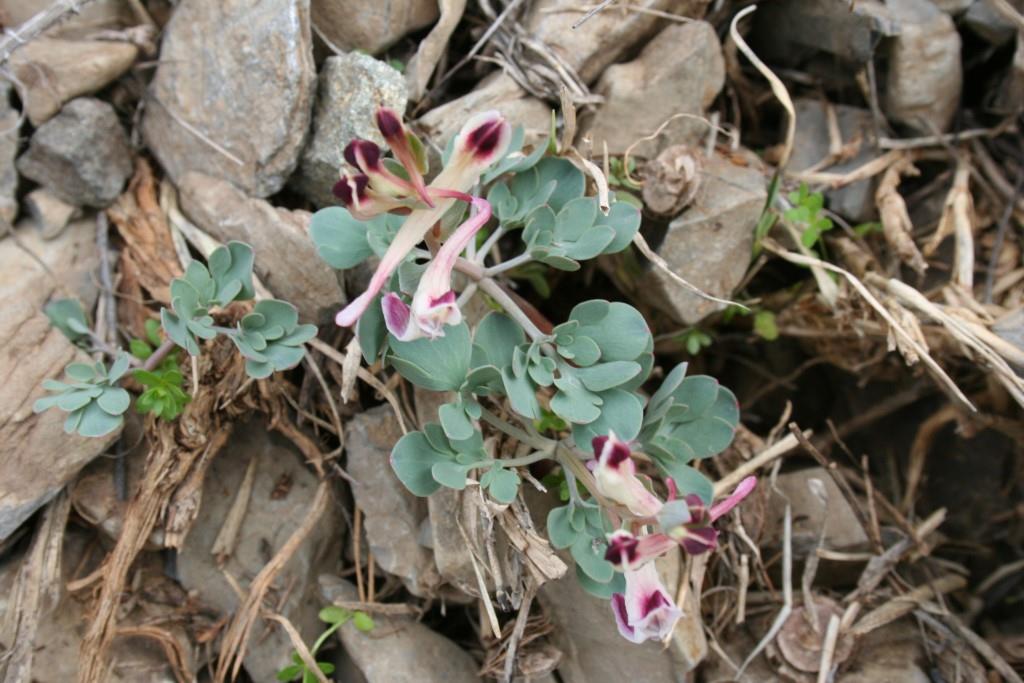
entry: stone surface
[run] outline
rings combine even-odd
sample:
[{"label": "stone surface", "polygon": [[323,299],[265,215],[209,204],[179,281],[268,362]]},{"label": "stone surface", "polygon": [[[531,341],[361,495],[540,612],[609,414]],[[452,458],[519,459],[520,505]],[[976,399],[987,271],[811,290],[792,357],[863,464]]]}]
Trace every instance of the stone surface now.
[{"label": "stone surface", "polygon": [[32,136],[28,150],[17,159],[17,169],[24,176],[39,183],[61,199],[71,204],[105,208],[119,195],[133,171],[132,152],[125,132],[113,108],[105,102],[92,98],[78,98],[66,104],[59,114],[38,128]]},{"label": "stone surface", "polygon": [[[640,0],[630,9],[609,7],[589,19],[577,28],[572,28],[589,8],[574,0],[545,0],[534,4],[532,12],[524,22],[533,39],[542,41],[578,73],[584,82],[591,83],[610,65],[618,61],[635,46],[650,38],[666,21],[655,14],[660,11],[684,17],[697,18],[702,16],[708,4],[707,0]],[[655,12],[635,11],[637,7]]]},{"label": "stone surface", "polygon": [[[796,111],[797,131],[789,166],[792,171],[801,171],[819,163],[828,157],[830,144],[828,116],[825,104],[821,100],[797,99],[794,103]],[[844,161],[827,166],[824,170],[840,174],[858,167],[872,159],[874,155],[872,143],[873,129],[872,116],[868,110],[842,105],[833,105],[844,147],[859,142],[859,148],[855,154]],[[829,208],[852,223],[866,222],[875,212],[873,183],[871,178],[825,192]]]},{"label": "stone surface", "polygon": [[527,142],[532,143],[547,136],[550,126],[552,106],[529,95],[509,76],[502,72],[484,79],[476,89],[461,97],[431,109],[417,121],[439,149],[444,149],[447,143],[471,116],[483,110],[492,109],[500,111],[512,125],[521,125],[525,128]]},{"label": "stone surface", "polygon": [[251,245],[255,253],[255,272],[276,296],[298,307],[302,321],[327,322],[345,298],[344,290],[333,270],[317,256],[314,244],[307,233],[312,215],[305,211],[277,208],[263,200],[250,197],[229,182],[197,173],[188,173],[181,180],[179,187],[182,211],[194,222],[219,241],[241,240]]},{"label": "stone surface", "polygon": [[130,43],[111,41],[80,41],[46,38],[37,38],[14,53],[9,61],[15,74],[26,87],[26,113],[34,126],[38,126],[56,114],[64,103],[81,95],[93,94],[106,86],[128,70],[138,56],[138,48]]},{"label": "stone surface", "polygon": [[[992,331],[1005,341],[1015,346],[1024,353],[1024,308],[1020,308],[1006,314],[996,321],[992,326]],[[1024,367],[1016,367],[1018,373],[1024,374]]]},{"label": "stone surface", "polygon": [[850,505],[843,496],[831,476],[819,466],[779,475],[776,488],[785,496],[771,495],[769,499],[764,528],[775,533],[778,538],[770,539],[768,543],[780,541],[786,498],[791,506],[793,523],[793,548],[795,556],[804,556],[812,549],[816,542],[822,517],[824,512],[822,503],[809,487],[809,480],[816,479],[823,483],[827,498],[827,516],[824,529],[824,547],[834,550],[847,551],[864,549],[868,541],[867,537]]},{"label": "stone surface", "polygon": [[[992,0],[974,0],[962,17],[962,24],[991,44],[1001,45],[1010,41],[1016,34],[1015,28],[996,8]],[[1010,4],[1016,8],[1018,12],[1024,10],[1024,3],[1019,0],[1008,0]]]},{"label": "stone surface", "polygon": [[[238,424],[228,444],[214,459],[204,481],[202,501],[198,516],[178,556],[178,570],[181,584],[189,591],[195,591],[199,602],[229,616],[238,607],[238,598],[223,574],[228,573],[245,588],[288,539],[305,518],[317,487],[316,477],[305,468],[301,455],[293,445],[276,434],[268,432],[260,417]],[[308,643],[322,631],[317,615],[321,605],[316,586],[316,576],[336,570],[341,520],[340,512],[331,504],[278,576],[271,591],[276,610],[288,618]],[[251,642],[244,660],[244,666],[254,681],[273,681],[278,670],[289,663],[292,646],[283,629],[268,622],[267,636]],[[252,459],[256,461],[252,490],[233,552],[220,567],[211,551]],[[262,620],[254,628],[253,634],[265,632]]]},{"label": "stone surface", "polygon": [[[761,6],[754,16],[754,28],[751,39],[756,52],[769,63],[779,63],[792,66],[798,64],[818,50],[856,64],[862,64],[868,61],[876,51],[881,37],[898,33],[898,27],[888,15],[885,5],[877,0],[860,0],[852,4],[837,3],[830,0],[777,0]],[[779,26],[786,26],[786,31],[780,31]]]},{"label": "stone surface", "polygon": [[1024,36],[1018,34],[1013,59],[1008,70],[996,92],[996,96],[991,106],[992,110],[1007,115],[1014,115],[1024,109]]},{"label": "stone surface", "polygon": [[[661,244],[651,242],[675,273],[706,292],[717,297],[728,297],[742,278],[750,261],[755,226],[767,198],[766,179],[760,170],[750,165],[738,165],[731,160],[717,155],[705,161],[700,173],[701,185],[691,206],[670,224]],[[653,305],[685,324],[693,324],[712,312],[722,309],[724,305],[703,299],[685,290],[661,270],[650,268],[633,285]]]},{"label": "stone surface", "polygon": [[390,405],[382,405],[357,415],[348,422],[346,433],[347,471],[358,483],[352,487],[355,502],[364,514],[366,539],[379,567],[402,578],[414,594],[426,595],[439,581],[430,550],[419,543],[420,528],[427,514],[424,501],[410,493],[397,478],[389,464],[390,451],[402,434]]},{"label": "stone surface", "polygon": [[18,206],[16,197],[18,181],[18,176],[15,166],[15,159],[18,150],[19,116],[10,103],[12,86],[4,81],[0,86],[0,145],[0,218],[8,223],[13,223],[17,215]]},{"label": "stone surface", "polygon": [[344,163],[343,152],[347,144],[354,138],[365,138],[384,146],[384,141],[375,124],[375,112],[378,106],[386,106],[403,113],[406,107],[405,80],[401,74],[389,65],[364,54],[353,52],[346,55],[327,58],[321,69],[311,135],[302,155],[298,171],[293,181],[296,188],[318,207],[338,204],[332,189],[338,178],[340,169]]},{"label": "stone surface", "polygon": [[[605,97],[591,124],[580,132],[591,136],[595,150],[602,150],[606,141],[610,154],[621,154],[637,139],[652,132],[673,115],[683,113],[702,116],[724,86],[725,68],[721,46],[714,28],[704,21],[694,22],[672,25],[660,32],[633,61],[608,67],[598,83],[597,92]],[[633,152],[642,156],[653,156],[657,150],[673,144],[697,141],[708,133],[708,127],[699,121],[683,117],[671,123],[657,140],[639,145]]]},{"label": "stone surface", "polygon": [[[136,24],[137,19],[128,0],[96,0],[83,4],[79,12],[71,13],[44,33],[46,37],[79,38],[86,37],[104,29],[113,29]],[[37,14],[53,5],[53,0],[0,0],[0,22],[6,27],[16,29]]]},{"label": "stone surface", "polygon": [[312,0],[313,24],[324,39],[340,50],[362,50],[371,54],[376,54],[388,48],[409,32],[426,27],[438,18],[439,11],[437,0],[390,0],[384,3],[377,0]]},{"label": "stone surface", "polygon": [[308,0],[182,0],[165,28],[158,69],[151,87],[142,126],[145,138],[167,173],[177,182],[189,170],[226,178],[251,195],[263,197],[279,191],[296,166],[310,120],[315,91],[315,69],[313,64]]},{"label": "stone surface", "polygon": [[79,208],[65,202],[45,189],[39,188],[26,195],[24,203],[29,216],[44,239],[52,239],[61,234],[71,220],[78,217],[81,212]]},{"label": "stone surface", "polygon": [[951,18],[939,10],[928,0],[895,0],[886,5],[894,19],[899,23],[900,33],[890,41],[888,52],[888,67],[882,102],[886,114],[892,119],[926,134],[947,131],[958,107],[962,86],[961,39]]},{"label": "stone surface", "polygon": [[[370,633],[362,633],[350,624],[341,628],[338,633],[346,652],[367,683],[475,683],[480,680],[475,660],[450,640],[410,618],[373,615],[375,626]],[[329,602],[358,600],[356,588],[350,582],[331,576],[320,576],[321,599]]]},{"label": "stone surface", "polygon": [[[34,683],[66,683],[77,680],[79,671],[79,651],[89,618],[89,603],[77,595],[71,595],[62,589],[59,602],[40,616],[33,655],[30,680]],[[180,622],[180,606],[186,598],[181,589],[160,574],[160,557],[153,555],[144,555],[133,569],[145,586],[142,597],[133,596],[130,614],[120,614],[118,626],[127,628],[156,623],[183,648],[185,668],[191,673],[191,657],[187,652],[187,640]],[[109,654],[111,665],[106,681],[110,683],[178,683],[165,652],[154,639],[118,637],[113,641]],[[81,577],[74,572],[84,570],[83,562],[100,556],[93,552],[93,536],[71,526],[66,533],[62,553],[63,581]],[[0,564],[0,624],[9,606],[21,557]],[[0,647],[6,651],[9,644],[0,641]],[[89,562],[88,569],[95,570],[94,562]]]},{"label": "stone surface", "polygon": [[[48,393],[40,386],[44,379],[62,379],[64,368],[69,362],[90,360],[53,327],[41,310],[50,298],[77,296],[88,311],[95,301],[98,257],[95,247],[95,226],[93,220],[73,223],[57,240],[43,242],[37,231],[29,225],[20,225],[17,231],[20,243],[40,257],[50,272],[46,272],[11,239],[0,240],[0,317],[5,321],[0,336],[0,377],[4,378],[4,390],[0,394],[0,540],[7,538],[19,525],[60,490],[85,464],[105,450],[116,434],[97,439],[65,434],[63,430],[64,413],[55,409],[36,415],[31,411],[34,401]],[[59,274],[60,281],[56,282],[51,273]]]}]

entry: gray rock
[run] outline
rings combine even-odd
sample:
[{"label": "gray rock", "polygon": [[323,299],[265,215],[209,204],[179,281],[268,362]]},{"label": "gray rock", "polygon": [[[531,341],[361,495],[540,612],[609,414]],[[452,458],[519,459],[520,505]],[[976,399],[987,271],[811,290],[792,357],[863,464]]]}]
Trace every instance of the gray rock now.
[{"label": "gray rock", "polygon": [[[197,518],[177,558],[180,583],[198,596],[199,601],[226,615],[238,608],[238,597],[223,575],[229,574],[245,588],[305,519],[318,482],[305,466],[301,455],[291,443],[269,431],[259,417],[237,426],[229,442],[213,461],[204,479],[202,502]],[[337,568],[341,514],[330,505],[274,582],[283,601],[274,608],[289,619],[308,644],[322,631],[317,615],[321,605],[316,586],[316,577]],[[284,631],[269,621],[266,638],[252,639],[243,664],[254,681],[272,681],[280,668],[290,663],[291,643]],[[243,521],[235,539],[233,551],[220,566],[211,552],[229,510],[234,503],[249,464],[255,458],[252,490]],[[263,622],[254,628],[254,633],[263,633]]]},{"label": "gray rock", "polygon": [[[788,167],[794,171],[805,170],[828,157],[830,143],[828,117],[825,105],[821,100],[797,99],[795,104],[798,135],[794,138],[794,146]],[[873,135],[873,119],[868,110],[842,105],[833,105],[843,144],[847,145],[859,139],[860,147],[856,154],[845,161],[831,165],[826,170],[837,173],[847,172],[869,161],[873,156],[871,140]],[[862,222],[868,220],[875,211],[872,180],[868,179],[825,192],[830,209],[852,222]]]},{"label": "gray rock", "polygon": [[[770,63],[796,65],[815,51],[822,51],[848,61],[863,64],[872,58],[882,37],[898,34],[898,26],[888,15],[885,5],[877,0],[860,0],[855,3],[843,3],[830,0],[779,0],[764,4],[755,15],[755,28],[752,39],[756,52]],[[779,26],[785,26],[786,30],[780,31]]]},{"label": "gray rock", "polygon": [[419,531],[427,513],[424,501],[410,493],[398,479],[389,463],[391,449],[402,435],[391,407],[383,405],[357,415],[348,423],[346,435],[347,471],[358,483],[352,487],[356,503],[365,515],[364,527],[368,543],[380,568],[402,578],[412,592],[418,595],[427,595],[439,582],[430,551],[418,542]]},{"label": "gray rock", "polygon": [[[754,229],[767,197],[765,175],[754,165],[737,165],[729,159],[717,155],[706,160],[700,172],[701,184],[692,205],[671,223],[660,245],[653,244],[674,272],[705,292],[718,297],[728,297],[741,280],[749,264],[754,235]],[[652,268],[636,279],[633,285],[653,305],[685,324],[692,324],[725,306],[699,297],[685,290],[661,270]]]},{"label": "gray rock", "polygon": [[341,50],[362,50],[371,54],[376,54],[388,48],[409,32],[426,27],[438,18],[439,10],[437,0],[390,0],[384,3],[377,0],[312,0],[312,10],[313,22],[320,35],[333,46]]},{"label": "gray rock", "polygon": [[1015,115],[1024,109],[1024,36],[1018,35],[1012,62],[997,91],[995,99],[991,106],[992,110],[1007,115]]},{"label": "gray rock", "polygon": [[962,86],[961,39],[951,18],[939,10],[928,0],[895,0],[888,3],[888,10],[900,26],[900,34],[892,39],[888,47],[888,67],[882,103],[886,113],[890,118],[926,134],[947,131],[958,107]]},{"label": "gray rock", "polygon": [[354,138],[369,139],[383,146],[384,141],[375,124],[375,110],[382,105],[403,113],[406,106],[406,90],[404,77],[389,65],[364,54],[354,52],[341,56],[329,57],[324,63],[321,70],[311,136],[302,154],[299,168],[294,180],[296,188],[316,205],[322,207],[338,203],[331,190],[337,181],[345,147]]},{"label": "gray rock", "polygon": [[63,232],[71,220],[78,217],[81,212],[80,208],[63,201],[45,189],[39,188],[27,194],[24,201],[26,210],[44,239],[53,239]]},{"label": "gray rock", "polygon": [[[373,615],[375,626],[371,632],[363,633],[348,624],[337,631],[346,652],[367,683],[476,683],[479,679],[476,663],[471,656],[448,639],[410,618]],[[358,600],[356,588],[350,582],[331,576],[320,576],[321,597],[328,602]]]},{"label": "gray rock", "polygon": [[[992,0],[974,0],[962,17],[963,24],[985,40],[995,45],[1001,45],[1010,41],[1016,34],[1015,27],[996,9]],[[1019,0],[1008,0],[1019,11],[1024,10],[1024,3]]]},{"label": "gray rock", "polygon": [[78,41],[48,38],[37,38],[15,52],[10,61],[13,71],[25,86],[25,109],[31,123],[37,127],[58,112],[64,103],[78,96],[92,94],[107,86],[131,67],[139,52],[138,47],[130,43],[105,40]]},{"label": "gray rock", "polygon": [[317,256],[314,244],[308,234],[311,215],[305,211],[277,208],[263,200],[250,197],[229,182],[221,179],[190,172],[182,176],[179,187],[182,209],[190,219],[220,241],[241,240],[251,245],[255,253],[255,272],[275,295],[294,304],[299,310],[301,319],[310,322],[327,322],[345,299],[344,290],[333,270]]},{"label": "gray rock", "polygon": [[315,70],[313,62],[308,0],[225,0],[220,2],[182,0],[165,29],[158,70],[151,87],[142,127],[146,140],[168,174],[177,182],[190,169],[229,180],[253,196],[264,197],[280,190],[296,166],[310,120],[315,90]]},{"label": "gray rock", "polygon": [[[1024,308],[1019,308],[1004,315],[995,322],[992,327],[992,331],[1005,341],[1014,346],[1024,354]],[[1019,374],[1024,374],[1024,366],[1017,366],[1016,369]]]},{"label": "gray rock", "polygon": [[24,176],[39,183],[58,197],[71,204],[98,207],[106,207],[120,194],[133,170],[132,151],[124,130],[113,108],[105,102],[92,98],[78,98],[66,104],[59,114],[38,128],[32,137],[29,148],[17,161],[17,169]]},{"label": "gray rock", "polygon": [[[638,138],[653,131],[673,114],[684,113],[701,116],[717,96],[724,84],[725,68],[721,46],[714,28],[705,21],[672,25],[660,32],[633,61],[608,67],[598,83],[597,91],[605,97],[591,124],[580,133],[591,136],[595,149],[601,150],[606,141],[610,154],[621,154]],[[685,142],[694,142],[708,133],[708,127],[699,121],[687,118],[673,122],[657,140],[637,147],[634,152],[643,156],[653,156],[659,148]]]},{"label": "gray rock", "polygon": [[[72,291],[89,311],[97,298],[95,269],[98,265],[94,221],[74,222],[58,239],[46,243],[32,226],[22,224],[17,229],[19,244],[10,239],[0,240],[0,318],[5,322],[0,337],[0,377],[4,377],[4,391],[0,393],[0,541],[11,535],[18,526],[69,482],[85,464],[104,451],[117,434],[95,439],[66,434],[63,429],[65,414],[56,408],[37,415],[31,410],[35,400],[47,394],[40,384],[47,378],[61,379],[65,365],[74,361],[89,362],[89,358],[51,326],[41,309],[51,297],[67,296]],[[47,266],[47,271],[26,255],[21,245],[38,255]]]},{"label": "gray rock", "polygon": [[18,207],[16,196],[18,177],[15,165],[15,159],[18,151],[19,115],[10,104],[11,85],[5,82],[0,85],[0,131],[4,131],[0,138],[0,218],[12,225],[17,215]]}]

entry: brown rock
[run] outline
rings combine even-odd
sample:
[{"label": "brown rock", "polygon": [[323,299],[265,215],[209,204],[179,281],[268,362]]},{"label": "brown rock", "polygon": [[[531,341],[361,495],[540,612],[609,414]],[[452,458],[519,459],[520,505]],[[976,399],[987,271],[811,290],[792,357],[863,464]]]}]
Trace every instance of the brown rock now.
[{"label": "brown rock", "polygon": [[439,12],[437,0],[394,0],[387,2],[376,0],[312,0],[313,23],[324,39],[340,50],[362,50],[371,54],[376,54],[388,48],[409,32],[425,27],[436,20]]},{"label": "brown rock", "polygon": [[21,225],[17,232],[20,243],[40,257],[50,271],[45,271],[11,239],[0,240],[0,316],[5,322],[0,338],[0,377],[4,377],[4,390],[0,395],[0,541],[8,536],[37,509],[52,497],[90,460],[104,451],[117,434],[96,440],[63,432],[64,413],[56,408],[37,415],[32,412],[33,401],[48,393],[40,387],[44,378],[60,379],[68,362],[90,360],[53,327],[41,310],[50,297],[78,296],[89,309],[96,298],[95,275],[98,259],[94,243],[95,229],[92,220],[73,223],[57,240],[45,243],[35,229]]},{"label": "brown rock", "polygon": [[165,29],[159,67],[151,88],[142,127],[146,140],[169,175],[178,182],[189,170],[227,179],[253,196],[264,197],[279,191],[296,166],[310,120],[315,91],[315,69],[313,64],[308,0],[225,0],[220,2],[182,0]]},{"label": "brown rock", "polygon": [[[67,14],[64,19],[46,31],[43,36],[74,39],[86,37],[104,29],[113,29],[131,25],[138,21],[127,0],[96,0],[86,3],[82,3],[79,11]],[[0,23],[9,28],[16,29],[33,17],[53,5],[53,0],[0,0]]]},{"label": "brown rock", "polygon": [[48,38],[37,38],[14,53],[9,62],[15,74],[25,86],[25,108],[30,121],[36,127],[58,112],[65,102],[82,95],[95,93],[116,79],[132,66],[139,50],[134,44],[111,41],[78,41]]},{"label": "brown rock", "polygon": [[[606,98],[589,126],[582,133],[591,136],[596,149],[601,150],[606,141],[610,154],[621,154],[637,139],[652,132],[673,115],[681,113],[702,116],[706,108],[714,101],[724,84],[725,70],[721,46],[714,28],[706,22],[696,21],[689,23],[672,25],[660,32],[633,61],[608,67],[598,83],[597,91]],[[657,141],[641,144],[634,150],[636,154],[650,156],[658,149],[674,144],[697,141],[708,133],[708,125],[690,118],[681,118],[669,124]]]},{"label": "brown rock", "polygon": [[263,200],[251,198],[229,182],[197,173],[188,173],[182,178],[179,186],[182,209],[189,218],[214,237],[223,242],[238,240],[251,244],[255,253],[255,272],[275,295],[295,305],[299,310],[301,320],[313,322],[326,322],[346,296],[333,270],[317,256],[314,244],[307,234],[311,215],[304,211],[292,211],[275,207]]},{"label": "brown rock", "polygon": [[44,239],[53,239],[63,232],[71,220],[77,217],[81,212],[79,208],[65,202],[42,187],[29,193],[25,198],[25,207],[29,215]]}]

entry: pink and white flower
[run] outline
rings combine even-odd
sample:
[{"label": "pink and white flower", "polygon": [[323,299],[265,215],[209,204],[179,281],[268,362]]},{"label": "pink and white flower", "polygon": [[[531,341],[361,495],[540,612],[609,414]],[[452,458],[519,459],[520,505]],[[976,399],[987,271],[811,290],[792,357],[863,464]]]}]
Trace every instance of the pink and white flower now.
[{"label": "pink and white flower", "polygon": [[676,542],[664,534],[659,533],[649,534],[639,537],[626,530],[622,529],[614,532],[608,536],[608,546],[604,558],[613,565],[617,570],[622,571],[638,567],[666,553],[677,546]]},{"label": "pink and white flower", "polygon": [[[362,173],[344,177],[335,187],[336,193],[355,216],[362,218],[388,211],[412,209],[382,258],[366,290],[336,315],[336,324],[347,327],[355,324],[409,252],[420,243],[457,199],[464,199],[485,169],[505,153],[511,137],[511,128],[499,112],[491,111],[476,115],[466,123],[456,138],[452,155],[448,163],[429,186],[423,185],[418,156],[396,113],[382,109],[378,114],[378,126],[411,179],[406,181],[389,171],[370,146],[362,143],[351,146],[350,156]],[[483,213],[479,210],[477,215],[469,221],[472,225],[461,233],[457,230],[460,239],[469,231],[475,232],[481,226],[472,222]],[[437,279],[443,279],[439,271]]]},{"label": "pink and white flower", "polygon": [[682,614],[661,581],[654,564],[649,561],[636,569],[628,568],[624,571],[626,585],[625,592],[612,594],[611,604],[619,631],[622,636],[633,643],[642,643],[649,639],[663,641],[668,639]]},{"label": "pink and white flower", "polygon": [[389,332],[401,341],[410,341],[421,337],[436,338],[444,334],[443,329],[445,325],[458,325],[462,319],[451,284],[451,274],[458,256],[468,245],[482,226],[488,221],[491,215],[491,206],[485,199],[464,195],[464,200],[470,202],[476,211],[475,215],[465,222],[448,238],[428,265],[420,280],[412,301],[411,309],[394,291],[387,294],[381,299],[385,320]]},{"label": "pink and white flower", "polygon": [[596,437],[591,441],[596,458],[593,471],[598,492],[607,498],[624,506],[633,514],[639,517],[655,517],[661,508],[663,503],[644,486],[643,482],[636,476],[636,468],[628,444],[618,439],[613,432],[608,435]]},{"label": "pink and white flower", "polygon": [[666,503],[659,516],[659,522],[668,537],[680,544],[687,553],[697,555],[712,549],[717,545],[718,531],[711,525],[734,508],[756,487],[756,477],[750,476],[741,481],[732,494],[722,501],[708,509],[698,495],[691,494],[680,500],[676,500]]}]

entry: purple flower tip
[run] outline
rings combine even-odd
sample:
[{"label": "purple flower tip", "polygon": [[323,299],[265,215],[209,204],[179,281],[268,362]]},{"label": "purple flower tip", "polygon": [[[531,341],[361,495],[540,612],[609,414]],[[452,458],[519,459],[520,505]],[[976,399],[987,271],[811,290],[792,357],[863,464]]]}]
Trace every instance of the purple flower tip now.
[{"label": "purple flower tip", "polygon": [[378,109],[376,116],[378,128],[385,139],[389,141],[402,137],[404,129],[402,123],[401,118],[393,109],[382,107]]}]

